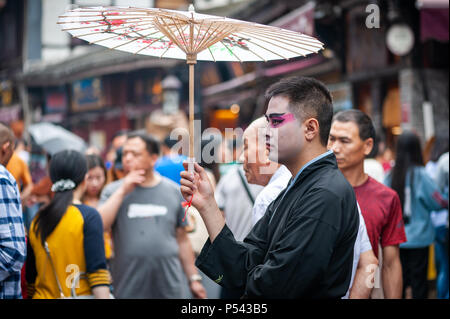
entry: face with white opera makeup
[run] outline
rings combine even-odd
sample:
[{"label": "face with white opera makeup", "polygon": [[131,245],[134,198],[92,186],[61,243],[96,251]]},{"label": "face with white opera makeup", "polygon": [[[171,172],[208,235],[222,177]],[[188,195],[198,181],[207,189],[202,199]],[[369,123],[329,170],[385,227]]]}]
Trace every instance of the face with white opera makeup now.
[{"label": "face with white opera makeup", "polygon": [[270,99],[265,116],[268,122],[266,137],[266,147],[269,152],[269,160],[282,164],[286,164],[297,159],[299,154],[306,143],[303,124],[299,121],[289,109],[289,100],[286,96],[278,95]]}]

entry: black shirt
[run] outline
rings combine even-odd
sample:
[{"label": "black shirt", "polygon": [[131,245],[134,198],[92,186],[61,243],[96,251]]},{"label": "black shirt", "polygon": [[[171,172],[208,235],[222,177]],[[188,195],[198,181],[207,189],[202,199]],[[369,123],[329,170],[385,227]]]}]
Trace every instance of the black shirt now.
[{"label": "black shirt", "polygon": [[337,167],[335,156],[331,153],[307,166],[298,177],[290,189],[285,189],[269,206],[265,214],[255,226],[243,242],[237,242],[226,224],[213,242],[207,241],[196,261],[196,266],[212,279],[226,288],[241,290],[248,298],[340,298],[345,295],[349,287],[351,276],[354,246],[359,226],[359,218],[354,190]]}]

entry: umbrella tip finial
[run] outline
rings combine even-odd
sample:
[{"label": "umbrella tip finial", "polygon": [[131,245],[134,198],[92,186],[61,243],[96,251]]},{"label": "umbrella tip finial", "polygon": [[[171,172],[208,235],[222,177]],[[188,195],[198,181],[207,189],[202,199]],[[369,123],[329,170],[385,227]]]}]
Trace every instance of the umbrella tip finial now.
[{"label": "umbrella tip finial", "polygon": [[190,4],[188,10],[190,12],[195,12],[195,9],[193,4]]}]

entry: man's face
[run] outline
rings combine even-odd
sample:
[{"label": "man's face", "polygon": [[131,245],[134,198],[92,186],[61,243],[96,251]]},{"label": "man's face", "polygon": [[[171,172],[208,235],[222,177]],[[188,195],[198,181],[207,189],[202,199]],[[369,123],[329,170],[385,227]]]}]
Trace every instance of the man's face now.
[{"label": "man's face", "polygon": [[146,171],[153,170],[154,165],[159,155],[149,153],[146,148],[146,143],[142,139],[137,137],[127,139],[123,147],[122,160],[125,172],[136,170],[141,170],[141,169]]},{"label": "man's face", "polygon": [[112,144],[113,149],[116,150],[123,146],[127,139],[127,136],[125,135],[119,135],[121,136],[117,136],[113,139]]},{"label": "man's face", "polygon": [[372,149],[373,143],[372,137],[363,142],[359,135],[359,129],[356,123],[351,121],[345,122],[334,121],[330,131],[328,143],[328,149],[333,151],[336,157],[339,169],[344,170],[354,168],[361,164]]},{"label": "man's face", "polygon": [[267,152],[265,145],[264,128],[259,128],[252,127],[245,131],[243,136],[244,142],[244,148],[240,159],[243,163],[243,169],[244,169],[247,181],[251,184],[266,185],[271,176],[272,175],[263,170],[269,165],[268,161]]},{"label": "man's face", "polygon": [[291,160],[298,157],[305,143],[304,129],[303,124],[300,123],[288,109],[289,102],[288,98],[281,96],[275,96],[270,99],[266,114],[266,118],[268,121],[268,127],[266,137],[266,147],[269,152],[269,160],[282,164],[286,164]]}]

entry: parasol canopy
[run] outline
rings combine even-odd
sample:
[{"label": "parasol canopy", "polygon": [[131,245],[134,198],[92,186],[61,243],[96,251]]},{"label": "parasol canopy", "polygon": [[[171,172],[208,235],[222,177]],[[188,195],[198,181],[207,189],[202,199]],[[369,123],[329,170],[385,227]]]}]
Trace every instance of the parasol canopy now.
[{"label": "parasol canopy", "polygon": [[291,58],[316,53],[323,48],[323,43],[310,36],[277,27],[270,26],[228,18],[196,13],[192,4],[188,11],[180,11],[157,8],[109,7],[91,7],[69,10],[59,17],[58,24],[73,36],[98,45],[135,54],[141,54],[163,58],[186,59],[189,69],[189,171],[193,171],[194,153],[194,66],[198,60],[207,61],[233,61],[237,62],[254,61],[265,61]]},{"label": "parasol canopy", "polygon": [[310,36],[281,28],[233,19],[196,13],[191,5],[190,11],[179,11],[156,8],[108,7],[94,7],[73,9],[60,16],[58,23],[62,26],[62,31],[67,31],[75,37],[85,40],[92,44],[96,44],[122,51],[165,58],[186,59],[188,55],[196,55],[196,60],[209,61],[265,61],[291,58],[316,53],[323,48],[323,43]]}]

